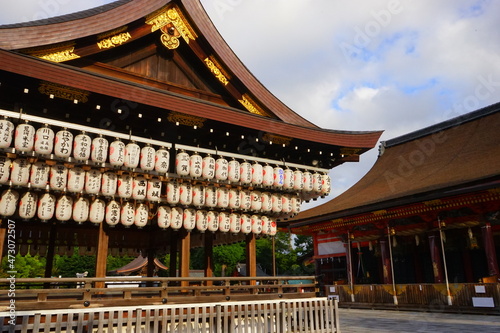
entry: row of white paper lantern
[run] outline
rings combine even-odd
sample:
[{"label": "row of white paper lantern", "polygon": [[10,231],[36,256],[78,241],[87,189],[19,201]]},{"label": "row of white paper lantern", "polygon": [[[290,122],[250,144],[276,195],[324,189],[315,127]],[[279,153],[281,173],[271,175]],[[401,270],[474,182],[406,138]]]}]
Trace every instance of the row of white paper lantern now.
[{"label": "row of white paper lantern", "polygon": [[[63,129],[55,133],[50,127],[46,126],[36,129],[31,124],[23,123],[14,128],[14,124],[6,119],[0,119],[0,148],[11,148],[12,142],[16,152],[27,153],[35,152],[40,155],[48,155],[53,154],[58,158],[66,159],[71,157],[80,162],[91,161],[101,164],[107,162],[116,167],[122,166],[133,169],[140,167],[144,171],[155,171],[162,174],[168,173],[170,153],[164,146],[156,149],[149,144],[141,148],[134,140],[126,144],[117,138],[110,143],[102,134],[92,138],[83,131],[75,136],[68,129]],[[12,140],[14,131],[14,140]]]},{"label": "row of white paper lantern", "polygon": [[[43,221],[47,221],[55,217],[59,221],[64,222],[72,220],[78,223],[89,221],[96,224],[104,222],[113,226],[119,223],[125,226],[145,227],[150,219],[150,209],[148,204],[142,203],[133,203],[129,201],[122,204],[114,200],[107,201],[97,198],[91,201],[81,196],[74,200],[71,196],[63,195],[57,199],[53,194],[45,193],[39,196],[36,192],[27,191],[20,196],[16,190],[8,189],[3,192],[0,201],[0,215],[8,217],[14,215],[18,207],[19,218],[29,220],[36,217]],[[238,233],[263,233],[272,235],[276,234],[276,222],[274,218],[264,215],[254,215],[211,211],[188,208],[184,209],[180,207],[158,206],[157,211],[157,218],[158,226],[163,229],[170,228],[176,230],[183,228],[190,231],[196,228],[199,232],[210,231],[216,231]]]},{"label": "row of white paper lantern", "polygon": [[[127,145],[118,139],[110,143],[106,138],[100,135],[93,139],[85,133],[81,133],[73,137],[72,133],[65,128],[56,133],[50,128],[45,126],[36,130],[31,124],[23,123],[15,127],[14,148],[18,151],[27,153],[33,151],[42,155],[53,154],[60,158],[69,158],[72,154],[76,161],[84,161],[91,160],[97,163],[103,163],[107,161],[113,166],[118,167],[123,166],[133,169],[139,167],[145,171],[155,171],[162,174],[167,173],[169,169],[169,151],[162,147],[157,150],[149,144],[141,148],[138,144],[131,140]],[[175,169],[178,176],[187,176],[209,180],[226,181],[247,185],[273,187],[293,191],[315,192],[319,195],[329,195],[331,184],[329,176],[325,174],[304,172],[278,166],[274,167],[268,164],[263,165],[257,162],[251,164],[246,161],[240,162],[235,159],[229,161],[221,156],[216,159],[210,155],[203,157],[197,153],[190,155],[186,151],[181,151],[176,154]],[[13,123],[3,118],[0,122],[0,148],[9,148],[12,143]]]},{"label": "row of white paper lantern", "polygon": [[[49,182],[49,189],[56,191],[67,191],[73,193],[86,193],[90,195],[100,195],[108,197],[116,196],[124,199],[145,200],[156,202],[161,201],[162,189],[162,182],[157,178],[147,179],[141,176],[132,177],[128,174],[117,175],[114,171],[101,172],[94,169],[86,171],[78,167],[68,169],[62,165],[49,166],[42,162],[37,162],[31,165],[24,159],[14,159],[9,183],[9,170],[7,166],[11,161],[3,156],[0,160],[0,184],[10,184],[17,186],[28,186],[29,183],[32,188],[44,189]],[[213,208],[260,211],[277,213],[296,214],[300,211],[301,199],[296,195],[244,190],[234,188],[207,186],[201,184],[193,185],[189,182],[179,183],[175,181],[168,181],[166,187],[166,200],[168,204]]]},{"label": "row of white paper lantern", "polygon": [[190,155],[186,151],[182,151],[176,154],[176,173],[181,176],[186,176],[208,180],[227,181],[244,185],[253,186],[260,186],[285,190],[290,191],[314,192],[320,195],[328,195],[331,187],[331,182],[330,178],[327,174],[315,173],[276,166],[254,162],[252,164],[246,161],[240,163],[237,159],[228,160],[221,156],[216,159],[209,154],[203,157],[197,153]]}]

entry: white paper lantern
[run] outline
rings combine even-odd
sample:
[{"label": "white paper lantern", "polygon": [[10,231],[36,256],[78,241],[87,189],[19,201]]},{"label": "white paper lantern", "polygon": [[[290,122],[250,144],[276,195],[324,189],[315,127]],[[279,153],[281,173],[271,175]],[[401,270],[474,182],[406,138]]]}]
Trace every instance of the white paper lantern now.
[{"label": "white paper lantern", "polygon": [[196,212],[194,209],[190,208],[186,209],[184,209],[183,216],[183,227],[188,231],[192,231],[196,226]]},{"label": "white paper lantern", "polygon": [[292,211],[290,211],[294,214],[298,214],[300,211],[301,205],[301,201],[299,196],[295,195],[291,197],[291,203]]},{"label": "white paper lantern", "polygon": [[132,183],[132,198],[136,200],[143,200],[146,198],[147,188],[147,179],[141,176],[138,176],[133,178]]},{"label": "white paper lantern", "polygon": [[236,210],[240,209],[241,203],[240,192],[239,190],[235,188],[231,188],[229,191],[229,208],[232,209],[236,209]]},{"label": "white paper lantern", "polygon": [[241,232],[245,234],[248,234],[252,232],[252,222],[250,216],[246,214],[242,214],[240,215],[241,225]]},{"label": "white paper lantern", "polygon": [[73,155],[76,160],[81,161],[85,161],[89,160],[91,153],[91,138],[83,132],[74,137],[73,146]]},{"label": "white paper lantern", "polygon": [[237,160],[233,159],[228,163],[228,180],[233,183],[239,182],[240,180],[240,164]]},{"label": "white paper lantern", "polygon": [[267,164],[263,166],[263,178],[262,185],[269,187],[274,185],[274,172],[273,167]]},{"label": "white paper lantern", "polygon": [[21,195],[19,206],[19,215],[21,219],[31,219],[35,216],[36,212],[37,204],[38,197],[37,194],[29,191]]},{"label": "white paper lantern", "polygon": [[205,203],[206,207],[215,208],[217,205],[217,191],[215,187],[213,186],[207,186],[205,190]]},{"label": "white paper lantern", "polygon": [[49,182],[49,186],[51,190],[56,191],[62,191],[66,190],[68,177],[68,169],[67,167],[63,165],[57,164],[50,167]]},{"label": "white paper lantern", "polygon": [[199,154],[195,152],[194,154],[190,156],[190,176],[194,178],[197,178],[202,176],[203,164],[203,159]]},{"label": "white paper lantern", "polygon": [[118,167],[123,166],[125,159],[125,145],[121,140],[117,139],[111,143],[109,147],[109,163],[113,166]]},{"label": "white paper lantern", "polygon": [[132,168],[133,169],[138,167],[140,160],[140,149],[139,145],[132,141],[128,143],[125,147],[124,156],[124,166],[128,168]]},{"label": "white paper lantern", "polygon": [[12,163],[11,176],[10,174],[11,181],[14,186],[27,186],[29,181],[31,165],[26,159],[22,159],[18,158],[13,161]]},{"label": "white paper lantern", "polygon": [[9,120],[4,118],[5,119],[0,119],[0,148],[7,148],[11,147],[14,130],[14,124],[10,121]]},{"label": "white paper lantern", "polygon": [[293,174],[294,179],[293,184],[293,190],[298,191],[302,191],[304,183],[303,182],[304,179],[302,171],[299,170],[295,170]]},{"label": "white paper lantern", "polygon": [[193,186],[193,192],[192,205],[199,208],[205,205],[205,186],[201,184],[199,184]]},{"label": "white paper lantern", "polygon": [[159,202],[161,199],[162,182],[157,178],[153,178],[148,181],[147,188],[147,192],[146,197],[148,201],[155,202]]},{"label": "white paper lantern", "polygon": [[171,181],[167,183],[167,202],[172,205],[178,204],[180,199],[180,187],[178,183],[174,181]]},{"label": "white paper lantern", "polygon": [[286,194],[284,194],[281,196],[282,202],[282,212],[286,214],[291,213],[292,210],[291,199],[290,195]]},{"label": "white paper lantern", "polygon": [[70,220],[72,216],[73,200],[72,198],[66,195],[62,195],[57,201],[56,204],[55,215],[56,219],[62,222],[64,222]]},{"label": "white paper lantern", "polygon": [[192,187],[191,183],[182,183],[180,186],[180,195],[179,200],[180,204],[185,206],[190,205],[191,205],[192,201]]},{"label": "white paper lantern", "polygon": [[49,193],[45,193],[40,196],[40,197],[38,201],[37,216],[41,221],[47,221],[53,218],[55,211],[56,200],[55,196]]},{"label": "white paper lantern", "polygon": [[105,163],[107,159],[108,153],[109,144],[108,140],[100,135],[92,140],[91,153],[91,160],[96,163]]},{"label": "white paper lantern", "polygon": [[272,210],[272,198],[271,193],[267,192],[263,192],[261,195],[262,206],[261,209],[264,212],[271,212]]},{"label": "white paper lantern", "polygon": [[170,227],[171,209],[170,207],[166,206],[159,206],[157,212],[157,221],[158,225],[161,229],[165,229],[169,227]]},{"label": "white paper lantern", "polygon": [[322,179],[322,175],[319,173],[314,173],[313,176],[313,191],[317,193],[321,193],[322,191],[323,182]]},{"label": "white paper lantern", "polygon": [[106,208],[105,217],[105,221],[108,225],[113,226],[114,226],[120,222],[121,216],[121,209],[120,205],[116,200],[112,200],[107,203]]},{"label": "white paper lantern", "polygon": [[259,211],[262,209],[262,205],[261,192],[259,191],[251,191],[251,210],[254,211]]},{"label": "white paper lantern", "polygon": [[261,217],[262,227],[262,234],[266,234],[266,235],[270,233],[271,226],[270,225],[270,221],[269,217],[264,215],[264,216]]},{"label": "white paper lantern", "polygon": [[227,180],[228,176],[228,161],[224,158],[221,156],[216,160],[215,169],[215,176],[216,180],[221,181]]},{"label": "white paper lantern", "polygon": [[256,163],[252,164],[252,184],[255,185],[261,185],[263,181],[263,168],[262,164],[255,162]]},{"label": "white paper lantern", "polygon": [[284,171],[282,167],[276,166],[273,171],[274,175],[274,181],[273,186],[279,188],[283,187],[284,183]]},{"label": "white paper lantern", "polygon": [[37,130],[35,135],[34,150],[36,153],[44,155],[51,154],[53,150],[54,144],[54,140],[55,136],[54,132],[50,127],[44,126]]},{"label": "white paper lantern", "polygon": [[118,176],[118,187],[117,191],[120,198],[126,199],[131,198],[132,194],[132,185],[133,179],[131,178],[133,177],[128,174],[123,174]]},{"label": "white paper lantern", "polygon": [[149,214],[149,208],[147,204],[143,203],[139,203],[136,207],[135,213],[134,224],[139,228],[141,228],[147,225]]},{"label": "white paper lantern", "polygon": [[251,199],[251,191],[247,190],[241,190],[240,193],[240,205],[241,209],[246,211],[251,209],[252,200]]},{"label": "white paper lantern", "polygon": [[240,164],[240,182],[245,185],[253,183],[252,182],[252,165],[249,163],[245,161],[241,163]]},{"label": "white paper lantern", "polygon": [[102,174],[99,170],[95,170],[93,169],[85,172],[85,189],[86,193],[93,195],[95,195],[99,194],[101,185],[102,178]]},{"label": "white paper lantern", "polygon": [[256,234],[260,234],[262,231],[262,221],[261,216],[257,215],[252,215],[251,217],[252,233]]},{"label": "white paper lantern", "polygon": [[220,212],[218,215],[219,232],[220,231],[226,233],[230,231],[230,222],[229,213],[224,212]]},{"label": "white paper lantern", "polygon": [[85,172],[82,168],[76,167],[75,167],[68,170],[67,190],[70,192],[77,193],[83,191],[85,184]]},{"label": "white paper lantern", "polygon": [[182,227],[183,223],[183,209],[179,207],[173,207],[171,211],[171,228],[174,230],[178,230]]},{"label": "white paper lantern", "polygon": [[284,181],[283,188],[286,190],[292,190],[294,185],[294,175],[292,170],[288,168],[284,170]]},{"label": "white paper lantern", "polygon": [[0,184],[5,184],[9,183],[10,177],[10,171],[12,160],[7,157],[0,157]]},{"label": "white paper lantern", "polygon": [[307,171],[306,171],[304,172],[303,173],[303,191],[306,192],[311,192],[313,189],[313,177],[311,173]]},{"label": "white paper lantern", "polygon": [[182,151],[178,153],[177,152],[175,164],[176,166],[176,173],[180,176],[188,176],[190,173],[190,168],[189,161],[190,163],[190,158],[189,154],[183,151]]},{"label": "white paper lantern", "polygon": [[15,213],[17,206],[17,205],[19,198],[19,194],[16,190],[8,189],[3,191],[1,196],[0,203],[0,215],[3,216],[8,217],[6,216],[11,216]]},{"label": "white paper lantern", "polygon": [[89,209],[90,207],[88,199],[81,197],[74,202],[72,216],[73,216],[73,220],[78,223],[82,223],[88,220],[89,214]]},{"label": "white paper lantern", "polygon": [[101,189],[101,194],[104,196],[111,197],[115,195],[117,191],[118,182],[118,178],[117,174],[111,171],[109,171],[102,174]]},{"label": "white paper lantern", "polygon": [[30,182],[32,187],[35,188],[45,188],[47,185],[49,178],[49,174],[50,170],[48,165],[43,162],[35,162],[31,167],[30,178]]},{"label": "white paper lantern", "polygon": [[281,213],[282,211],[282,202],[281,195],[276,193],[273,193],[272,196],[272,212],[275,213]]},{"label": "white paper lantern", "polygon": [[322,180],[321,194],[326,195],[327,195],[330,193],[331,189],[331,179],[329,175],[325,174],[321,176]]},{"label": "white paper lantern", "polygon": [[196,213],[196,229],[202,233],[206,231],[208,227],[207,214],[208,213],[204,210],[197,210]]},{"label": "white paper lantern", "polygon": [[229,203],[229,189],[225,187],[220,187],[216,189],[217,193],[217,207],[224,209],[228,207]]},{"label": "white paper lantern", "polygon": [[203,158],[202,167],[202,177],[205,179],[210,180],[214,178],[215,176],[215,159],[209,154]]},{"label": "white paper lantern", "polygon": [[129,201],[124,203],[121,208],[120,217],[120,223],[126,227],[129,227],[134,224],[135,218],[135,208],[133,203]]},{"label": "white paper lantern", "polygon": [[35,129],[32,125],[28,124],[19,124],[16,128],[15,132],[14,145],[16,151],[21,152],[29,152],[33,151],[35,133]]},{"label": "white paper lantern", "polygon": [[54,153],[56,157],[63,158],[67,158],[71,156],[74,138],[72,133],[66,129],[65,129],[58,131],[55,136],[54,149]]},{"label": "white paper lantern", "polygon": [[162,147],[156,151],[155,158],[155,169],[158,173],[163,174],[168,173],[169,165],[170,155],[168,150]]},{"label": "white paper lantern", "polygon": [[207,214],[207,229],[211,232],[216,232],[218,229],[218,215],[216,212],[212,211],[208,211]]},{"label": "white paper lantern", "polygon": [[275,236],[277,232],[277,223],[275,219],[276,218],[271,217],[270,216],[269,221],[270,219],[269,224],[270,225],[268,233],[269,236]]},{"label": "white paper lantern", "polygon": [[241,219],[240,215],[235,213],[231,213],[229,216],[230,230],[231,233],[236,234],[240,232],[241,228]]},{"label": "white paper lantern", "polygon": [[101,199],[97,198],[90,203],[89,214],[89,221],[96,224],[101,223],[104,221],[106,209],[106,205],[104,201]]},{"label": "white paper lantern", "polygon": [[155,166],[156,152],[154,148],[150,145],[148,144],[141,149],[140,158],[140,167],[141,169],[146,171],[150,171],[154,170]]}]

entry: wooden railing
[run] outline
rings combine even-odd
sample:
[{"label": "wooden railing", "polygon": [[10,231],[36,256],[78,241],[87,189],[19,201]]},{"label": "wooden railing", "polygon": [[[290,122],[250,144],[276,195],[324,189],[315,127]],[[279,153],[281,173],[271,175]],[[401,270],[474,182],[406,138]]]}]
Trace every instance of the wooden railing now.
[{"label": "wooden railing", "polygon": [[[465,311],[469,311],[500,314],[500,283],[476,283],[472,284],[462,283],[452,283],[450,287],[451,305],[448,304],[448,292],[445,284],[397,284],[396,288],[397,304],[394,303],[394,294],[392,285],[355,285],[353,291],[349,285],[329,285],[325,286],[325,291],[326,295],[339,300],[339,304],[350,305],[356,305],[374,307],[408,307],[425,309],[431,311],[442,311],[446,310]],[[354,303],[353,301],[352,294],[354,294]]]},{"label": "wooden railing", "polygon": [[[156,333],[164,332],[221,333],[255,332],[266,333],[319,332],[340,332],[337,302],[323,298],[311,298],[307,299],[273,300],[256,301],[171,305],[133,307],[113,307],[55,310],[21,311],[16,313],[15,319],[0,321],[0,332],[19,332],[23,333],[54,332],[74,332],[79,333],[96,332],[100,333],[109,332],[133,332]],[[0,313],[0,317],[5,318],[7,313]]]},{"label": "wooden railing", "polygon": [[237,301],[274,300],[297,298],[308,298],[315,297],[318,291],[315,276],[289,276],[287,277],[247,277],[201,278],[149,278],[133,277],[127,278],[119,277],[97,278],[55,278],[17,279],[13,281],[6,279],[0,279],[0,311],[8,311],[13,305],[16,311],[46,309],[58,309],[111,306],[128,306],[219,302]]}]

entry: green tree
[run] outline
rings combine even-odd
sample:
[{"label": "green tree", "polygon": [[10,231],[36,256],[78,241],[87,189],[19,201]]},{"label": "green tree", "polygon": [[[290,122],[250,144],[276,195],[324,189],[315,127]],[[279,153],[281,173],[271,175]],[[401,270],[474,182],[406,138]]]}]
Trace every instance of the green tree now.
[{"label": "green tree", "polygon": [[82,256],[76,252],[71,256],[65,256],[56,255],[54,258],[54,269],[53,273],[62,277],[76,277],[76,273],[81,273],[88,272],[89,277],[95,277],[95,267],[96,259],[95,255],[89,256],[88,255]]},{"label": "green tree", "polygon": [[[10,275],[6,271],[16,271],[16,278],[30,278],[43,277],[45,272],[45,266],[46,260],[42,257],[37,256],[39,255],[31,256],[29,253],[23,256],[18,253],[15,257],[14,261],[9,262],[8,256],[3,257],[0,273],[0,277],[6,277]],[[13,270],[10,266],[11,263],[13,263],[15,268]]]},{"label": "green tree", "polygon": [[213,251],[214,265],[214,272],[216,276],[221,276],[223,265],[225,268],[225,275],[230,276],[236,267],[237,263],[245,261],[245,247],[243,242],[227,245],[214,247]]}]

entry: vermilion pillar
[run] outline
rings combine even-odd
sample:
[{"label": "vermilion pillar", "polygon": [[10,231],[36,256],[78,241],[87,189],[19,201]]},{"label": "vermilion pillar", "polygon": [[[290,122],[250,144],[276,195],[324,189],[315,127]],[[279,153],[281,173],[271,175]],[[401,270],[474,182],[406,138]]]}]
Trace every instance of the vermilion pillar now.
[{"label": "vermilion pillar", "polygon": [[440,243],[439,236],[435,233],[429,234],[429,241],[431,260],[433,271],[434,283],[444,283],[444,276],[443,265],[442,261],[441,250],[439,246],[439,241]]},{"label": "vermilion pillar", "polygon": [[500,277],[500,272],[496,254],[495,244],[492,232],[491,226],[488,222],[486,225],[482,227],[482,234],[484,247],[488,266],[488,270],[489,276],[495,276]]}]

